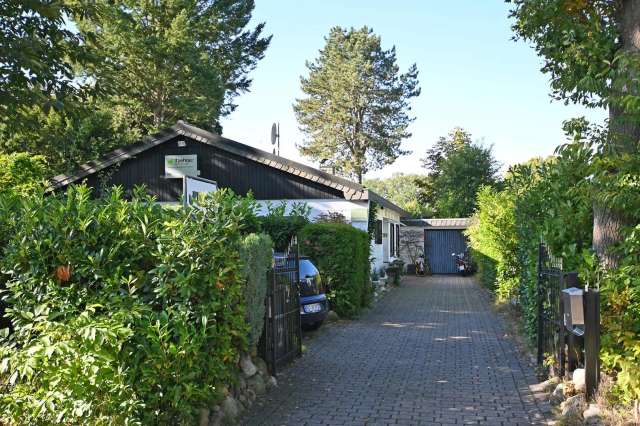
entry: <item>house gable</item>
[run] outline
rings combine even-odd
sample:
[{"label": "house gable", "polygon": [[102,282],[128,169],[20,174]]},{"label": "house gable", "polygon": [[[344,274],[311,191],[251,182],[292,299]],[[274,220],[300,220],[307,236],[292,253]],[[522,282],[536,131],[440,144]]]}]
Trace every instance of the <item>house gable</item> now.
[{"label": "house gable", "polygon": [[[155,194],[159,202],[170,202],[179,200],[182,194],[182,179],[165,177],[165,155],[196,155],[199,176],[217,182],[220,188],[231,188],[236,194],[245,195],[251,191],[256,199],[307,199],[311,198],[326,199],[344,198],[343,191],[316,182],[229,152],[186,136],[176,135],[163,143],[108,166],[97,172],[90,174],[84,178],[89,186],[96,188],[103,186],[121,185],[125,190],[131,190],[137,185],[144,184],[150,193]],[[185,147],[179,147],[177,141],[184,141]]]},{"label": "house gable", "polygon": [[58,190],[72,183],[86,182],[90,186],[96,188],[120,185],[130,191],[134,186],[143,184],[162,201],[178,201],[182,192],[182,179],[166,178],[164,168],[164,156],[169,155],[197,155],[197,166],[200,177],[216,181],[220,187],[232,189],[236,193],[244,195],[251,191],[257,200],[298,199],[342,199],[354,201],[371,201],[395,211],[401,216],[410,215],[395,204],[354,182],[223,137],[180,121],[175,125],[146,138],[142,142],[115,150],[98,160],[83,164],[75,174],[55,176],[51,181],[52,190]]}]

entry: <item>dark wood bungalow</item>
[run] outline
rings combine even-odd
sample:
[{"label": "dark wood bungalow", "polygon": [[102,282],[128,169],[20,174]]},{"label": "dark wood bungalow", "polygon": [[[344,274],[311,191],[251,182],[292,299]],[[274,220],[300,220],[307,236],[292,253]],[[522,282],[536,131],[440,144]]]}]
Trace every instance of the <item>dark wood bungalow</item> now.
[{"label": "dark wood bungalow", "polygon": [[305,202],[312,208],[311,217],[336,210],[341,213],[356,227],[366,229],[370,202],[376,202],[383,209],[378,213],[382,235],[372,246],[376,267],[398,255],[397,244],[389,240],[399,233],[400,218],[410,216],[407,212],[383,197],[354,182],[223,137],[180,121],[174,125],[142,140],[141,142],[114,150],[98,160],[84,164],[73,174],[56,176],[50,180],[53,190],[60,190],[70,184],[84,182],[89,186],[97,189],[119,185],[127,191],[143,183],[150,193],[154,194],[159,202],[178,202],[183,194],[182,180],[170,170],[168,161],[177,160],[191,167],[184,174],[195,176],[216,182],[219,188],[231,188],[236,194],[244,195],[251,191],[255,199],[262,203],[263,210],[268,202]]},{"label": "dark wood bungalow", "polygon": [[73,183],[85,182],[88,186],[98,188],[104,180],[109,186],[121,185],[127,190],[144,183],[149,191],[157,196],[159,202],[174,202],[179,200],[182,194],[182,181],[166,174],[165,157],[196,155],[198,176],[218,182],[219,187],[231,188],[238,194],[244,195],[251,191],[257,200],[308,199],[339,199],[357,201],[374,201],[385,207],[406,213],[396,205],[358,184],[348,180],[223,137],[180,121],[177,124],[143,140],[139,143],[116,149],[98,160],[84,164],[74,174],[57,176],[51,179],[52,189],[57,190]]}]

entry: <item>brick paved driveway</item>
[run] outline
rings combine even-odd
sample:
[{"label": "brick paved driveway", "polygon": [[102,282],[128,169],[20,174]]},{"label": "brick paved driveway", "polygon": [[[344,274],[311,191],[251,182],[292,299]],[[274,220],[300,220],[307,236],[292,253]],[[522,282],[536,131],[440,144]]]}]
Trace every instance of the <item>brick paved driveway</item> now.
[{"label": "brick paved driveway", "polygon": [[279,387],[257,401],[241,423],[250,425],[418,425],[481,424],[496,425],[543,424],[546,405],[536,401],[528,386],[536,382],[532,369],[519,361],[515,346],[506,339],[500,321],[490,310],[486,294],[469,278],[436,276],[427,278],[407,277],[401,287],[391,292],[373,309],[357,321],[342,322],[324,327],[311,339],[304,341],[308,348],[304,356],[282,371],[278,378]]}]

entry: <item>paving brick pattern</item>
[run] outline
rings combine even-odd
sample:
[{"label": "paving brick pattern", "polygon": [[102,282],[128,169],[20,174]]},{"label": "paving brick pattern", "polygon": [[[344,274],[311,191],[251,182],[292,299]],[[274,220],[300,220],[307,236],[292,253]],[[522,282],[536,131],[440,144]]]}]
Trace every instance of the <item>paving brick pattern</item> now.
[{"label": "paving brick pattern", "polygon": [[544,424],[547,406],[535,398],[529,387],[536,382],[533,370],[520,360],[512,342],[504,337],[503,325],[490,309],[487,295],[471,279],[453,276],[437,276],[425,278],[407,277],[400,288],[386,295],[378,305],[357,321],[346,321],[326,326],[305,342],[307,350],[304,356],[282,371],[278,376],[279,386],[254,404],[241,423],[248,425],[444,425],[467,424],[508,425]]}]

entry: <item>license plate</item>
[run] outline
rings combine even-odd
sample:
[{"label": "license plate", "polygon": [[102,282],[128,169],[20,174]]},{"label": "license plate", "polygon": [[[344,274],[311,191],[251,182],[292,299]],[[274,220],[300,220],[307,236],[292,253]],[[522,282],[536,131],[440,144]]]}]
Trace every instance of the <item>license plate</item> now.
[{"label": "license plate", "polygon": [[312,304],[304,305],[304,312],[307,313],[316,313],[321,311],[322,309],[322,305],[319,303],[314,303]]}]

